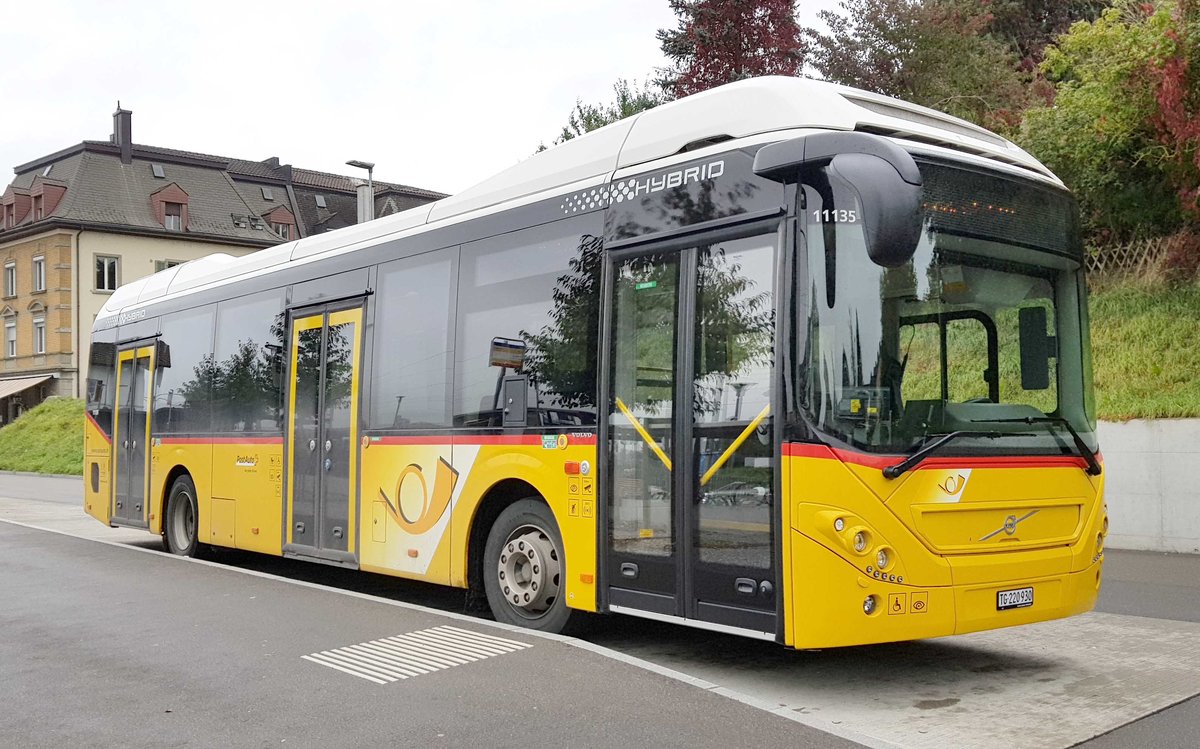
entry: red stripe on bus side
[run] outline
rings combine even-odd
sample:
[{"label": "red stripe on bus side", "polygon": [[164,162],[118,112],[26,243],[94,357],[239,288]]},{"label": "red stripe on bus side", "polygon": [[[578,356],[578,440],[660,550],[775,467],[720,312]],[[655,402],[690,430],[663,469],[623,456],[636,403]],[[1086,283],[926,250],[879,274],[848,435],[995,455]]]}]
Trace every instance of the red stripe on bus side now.
[{"label": "red stripe on bus side", "polygon": [[[1084,468],[1088,465],[1083,458],[1072,456],[967,456],[953,457],[928,458],[913,470],[941,470],[959,468],[1026,468],[1073,467]],[[839,460],[843,462],[882,470],[903,460],[905,456],[876,456],[809,443],[788,443],[783,446],[783,455],[790,457],[798,457]],[[1101,456],[1097,453],[1097,460],[1102,461]]]},{"label": "red stripe on bus side", "polygon": [[159,439],[163,445],[173,444],[183,445],[202,444],[282,444],[283,437],[245,437],[241,438],[233,437],[164,437]]}]

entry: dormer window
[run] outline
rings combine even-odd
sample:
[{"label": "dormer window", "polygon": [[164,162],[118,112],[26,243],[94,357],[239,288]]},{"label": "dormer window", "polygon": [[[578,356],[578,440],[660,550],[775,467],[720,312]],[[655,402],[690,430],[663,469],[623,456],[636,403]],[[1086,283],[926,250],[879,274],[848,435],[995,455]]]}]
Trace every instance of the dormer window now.
[{"label": "dormer window", "polygon": [[289,224],[281,223],[272,223],[272,230],[284,240],[290,240],[290,236],[291,228]]},{"label": "dormer window", "polygon": [[182,204],[168,202],[164,204],[164,227],[170,231],[182,231]]},{"label": "dormer window", "polygon": [[33,197],[34,221],[42,220],[44,216],[43,209],[43,196],[39,195]]}]

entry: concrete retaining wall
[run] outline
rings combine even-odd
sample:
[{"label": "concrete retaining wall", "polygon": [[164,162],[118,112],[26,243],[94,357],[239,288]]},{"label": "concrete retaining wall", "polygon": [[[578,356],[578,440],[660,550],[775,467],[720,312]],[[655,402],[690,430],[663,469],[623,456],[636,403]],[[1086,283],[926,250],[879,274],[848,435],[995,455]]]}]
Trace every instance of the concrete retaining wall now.
[{"label": "concrete retaining wall", "polygon": [[1098,435],[1106,471],[1105,488],[1110,520],[1110,534],[1107,545],[1113,548],[1177,552],[1200,553],[1200,419],[1136,421],[1120,423],[1101,422]]}]

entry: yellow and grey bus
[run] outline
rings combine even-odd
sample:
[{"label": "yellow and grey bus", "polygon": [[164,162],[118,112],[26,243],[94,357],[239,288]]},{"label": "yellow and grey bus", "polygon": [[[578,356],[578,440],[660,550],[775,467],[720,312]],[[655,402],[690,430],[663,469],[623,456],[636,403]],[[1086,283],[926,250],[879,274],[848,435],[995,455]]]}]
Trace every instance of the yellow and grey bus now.
[{"label": "yellow and grey bus", "polygon": [[800,78],[761,78],[731,84],[635,115],[532,157],[457,196],[358,226],[293,241],[243,257],[209,256],[120,287],[93,325],[87,390],[85,508],[101,522],[160,533],[169,552],[191,556],[214,546],[242,549],[466,588],[487,601],[498,621],[558,632],[575,612],[618,612],[814,648],[942,636],[1063,617],[1091,609],[1099,591],[1107,520],[1095,427],[1082,249],[1075,204],[1056,176],[1014,144],[969,123],[886,97]]}]

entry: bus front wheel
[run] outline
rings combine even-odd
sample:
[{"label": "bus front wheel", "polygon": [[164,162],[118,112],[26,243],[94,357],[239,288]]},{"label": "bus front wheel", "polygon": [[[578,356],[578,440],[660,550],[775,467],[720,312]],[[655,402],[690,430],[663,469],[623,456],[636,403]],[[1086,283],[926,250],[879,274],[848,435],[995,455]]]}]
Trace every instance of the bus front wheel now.
[{"label": "bus front wheel", "polygon": [[562,539],[552,513],[547,505],[539,499],[528,498],[517,501],[501,512],[489,532],[484,553],[484,585],[489,605],[497,621],[556,634],[564,629],[571,615],[565,600],[565,569]]},{"label": "bus front wheel", "polygon": [[164,522],[164,549],[172,554],[191,557],[199,555],[205,547],[198,541],[198,509],[194,483],[188,475],[182,475],[173,482],[168,498]]}]

